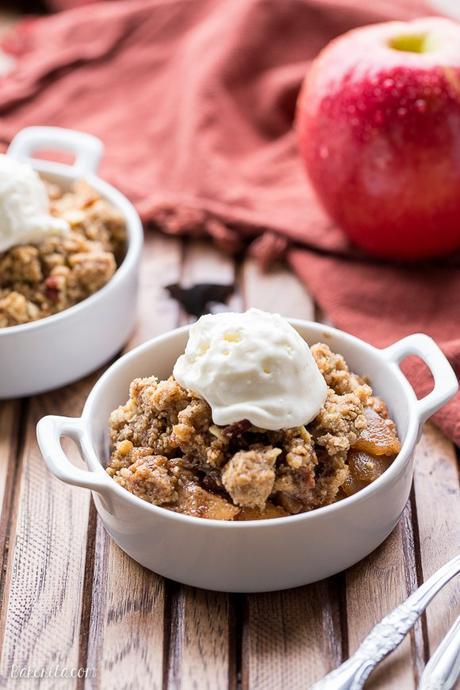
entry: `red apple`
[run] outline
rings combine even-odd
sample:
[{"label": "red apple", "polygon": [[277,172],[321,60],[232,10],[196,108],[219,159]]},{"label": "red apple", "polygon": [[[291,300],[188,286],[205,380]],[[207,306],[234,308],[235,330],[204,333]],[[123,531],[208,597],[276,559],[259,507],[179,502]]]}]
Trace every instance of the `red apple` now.
[{"label": "red apple", "polygon": [[387,22],[353,30],[332,41],[316,58],[305,80],[298,100],[297,123],[301,154],[314,187],[326,210],[355,244],[377,256],[407,259],[415,259],[443,254],[460,247],[460,24],[441,18],[424,18],[408,22]]}]

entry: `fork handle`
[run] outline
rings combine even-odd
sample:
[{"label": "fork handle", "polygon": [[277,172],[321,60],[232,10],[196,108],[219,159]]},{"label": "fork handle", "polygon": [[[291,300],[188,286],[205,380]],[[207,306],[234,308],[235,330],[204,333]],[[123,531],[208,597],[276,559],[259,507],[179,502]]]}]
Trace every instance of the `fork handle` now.
[{"label": "fork handle", "polygon": [[404,602],[379,622],[364,640],[353,656],[338,668],[330,673],[322,680],[312,686],[311,690],[361,690],[370,674],[377,664],[398,646],[432,599],[444,586],[451,579],[460,572],[460,555],[457,555],[437,571]]}]

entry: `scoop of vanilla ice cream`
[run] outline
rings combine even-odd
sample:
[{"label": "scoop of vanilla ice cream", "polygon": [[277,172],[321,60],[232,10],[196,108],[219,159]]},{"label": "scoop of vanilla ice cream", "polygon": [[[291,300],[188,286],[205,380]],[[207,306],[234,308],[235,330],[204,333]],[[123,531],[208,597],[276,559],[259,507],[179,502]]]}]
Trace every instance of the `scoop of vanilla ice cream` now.
[{"label": "scoop of vanilla ice cream", "polygon": [[27,243],[37,243],[49,234],[60,233],[68,231],[69,227],[66,221],[52,217],[49,213],[49,206],[48,197],[45,186],[39,176],[30,165],[18,161],[6,155],[0,155],[0,253],[16,245]]},{"label": "scoop of vanilla ice cream", "polygon": [[257,309],[251,309],[244,313],[223,313],[203,316],[191,327],[185,353],[178,358],[173,371],[176,380],[184,387],[206,400],[211,407],[213,421],[218,425],[225,425],[246,419],[259,428],[274,430],[308,424],[318,413],[326,399],[327,385],[306,343],[293,327],[280,315],[267,313]]}]

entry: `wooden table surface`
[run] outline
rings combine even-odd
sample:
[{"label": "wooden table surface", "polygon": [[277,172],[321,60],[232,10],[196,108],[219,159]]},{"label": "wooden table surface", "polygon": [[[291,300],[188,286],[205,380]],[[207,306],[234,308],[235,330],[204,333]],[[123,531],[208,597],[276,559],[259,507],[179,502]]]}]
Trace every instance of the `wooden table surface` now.
[{"label": "wooden table surface", "polygon": [[[0,553],[2,559],[0,637],[2,648],[0,687],[14,688],[142,690],[304,690],[352,653],[373,625],[459,550],[460,516],[458,508],[459,480],[454,446],[437,430],[428,424],[417,450],[414,489],[397,528],[378,550],[346,572],[316,584],[284,592],[255,595],[229,595],[196,590],[162,578],[138,565],[120,550],[103,530],[87,490],[69,487],[52,477],[44,466],[35,439],[35,424],[43,414],[79,415],[87,395],[100,371],[79,383],[32,399],[0,403]],[[315,318],[315,306],[302,286],[282,265],[264,274],[249,258],[240,266],[203,241],[186,243],[150,233],[147,237],[142,268],[138,327],[129,347],[183,323],[188,318],[162,288],[171,282],[236,281],[238,289],[230,305],[236,309],[256,306],[297,317]],[[460,586],[452,581],[430,606],[426,616],[401,646],[372,676],[367,687],[403,690],[415,688],[423,665],[459,612]],[[79,679],[54,677],[64,669],[87,675]],[[17,678],[21,674],[46,674],[49,678]]]}]

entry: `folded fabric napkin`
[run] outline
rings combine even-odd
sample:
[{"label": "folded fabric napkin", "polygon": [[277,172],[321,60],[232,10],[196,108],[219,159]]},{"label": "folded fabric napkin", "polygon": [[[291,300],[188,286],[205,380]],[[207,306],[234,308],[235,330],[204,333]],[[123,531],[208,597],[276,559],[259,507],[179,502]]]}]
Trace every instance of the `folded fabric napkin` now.
[{"label": "folded fabric napkin", "polygon": [[[460,368],[460,335],[459,320],[460,268],[453,260],[407,268],[367,259],[352,249],[319,207],[300,163],[292,125],[298,88],[311,59],[331,37],[363,23],[427,14],[427,8],[419,1],[375,0],[370,4],[349,0],[132,0],[123,2],[101,2],[22,23],[3,47],[16,57],[16,68],[0,81],[0,140],[5,147],[19,129],[31,124],[49,124],[89,131],[102,138],[108,150],[100,173],[134,201],[144,220],[170,233],[207,233],[229,249],[237,249],[243,240],[254,239],[252,250],[265,262],[286,249],[287,258],[333,323],[337,326],[382,347],[411,332],[423,331],[436,338],[458,372]],[[435,417],[447,434],[460,444],[460,397]],[[420,394],[430,389],[430,375],[415,361],[408,370]]]}]

